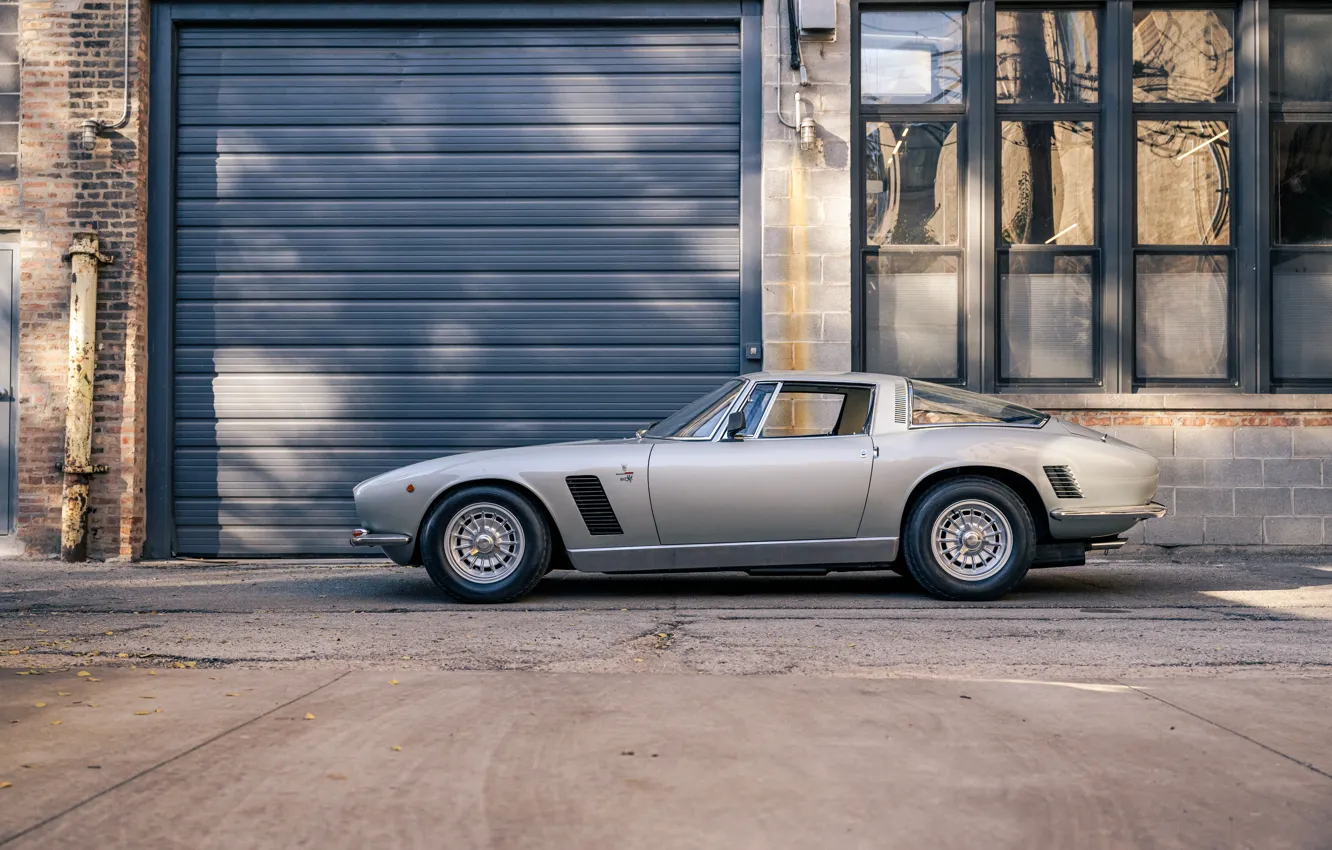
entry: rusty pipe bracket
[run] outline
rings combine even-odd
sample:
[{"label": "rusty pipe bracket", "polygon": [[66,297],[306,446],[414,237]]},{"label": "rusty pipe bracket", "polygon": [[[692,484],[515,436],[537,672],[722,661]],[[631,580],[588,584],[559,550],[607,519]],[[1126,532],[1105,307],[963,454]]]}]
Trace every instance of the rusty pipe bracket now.
[{"label": "rusty pipe bracket", "polygon": [[66,257],[72,258],[77,255],[84,255],[92,257],[99,263],[104,265],[113,263],[115,259],[99,251],[98,236],[94,233],[77,233],[74,238]]},{"label": "rusty pipe bracket", "polygon": [[109,466],[104,464],[97,464],[83,467],[67,466],[62,462],[56,462],[55,467],[56,471],[62,473],[72,475],[84,475],[105,474],[109,472]]}]

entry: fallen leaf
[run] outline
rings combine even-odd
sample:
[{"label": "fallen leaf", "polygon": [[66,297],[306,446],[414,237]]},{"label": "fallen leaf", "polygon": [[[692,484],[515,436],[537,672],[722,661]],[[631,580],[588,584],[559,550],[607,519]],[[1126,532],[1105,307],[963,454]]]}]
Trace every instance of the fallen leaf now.
[{"label": "fallen leaf", "polygon": [[305,720],[315,720],[316,716],[312,713],[306,713],[304,717]]},{"label": "fallen leaf", "polygon": [[389,681],[390,686],[391,685],[395,685],[399,684],[399,681],[395,679]]},{"label": "fallen leaf", "polygon": [[156,671],[154,670],[149,670],[149,675],[157,675]]},{"label": "fallen leaf", "polygon": [[79,677],[90,677],[91,673],[86,670],[82,670],[75,674]]},{"label": "fallen leaf", "polygon": [[91,682],[98,682],[101,680],[95,677],[90,677],[86,679],[86,681]]},{"label": "fallen leaf", "polygon": [[163,711],[164,710],[159,707],[159,708],[155,709],[154,713],[162,713]]},{"label": "fallen leaf", "polygon": [[58,720],[54,720],[56,721],[51,721],[51,725],[56,726],[57,726],[61,725],[62,721]]},{"label": "fallen leaf", "polygon": [[88,706],[86,707],[93,708],[98,708],[100,704],[96,704],[90,703],[86,705]]},{"label": "fallen leaf", "polygon": [[152,714],[153,712],[148,711],[136,711],[133,713],[137,716],[146,716]]},{"label": "fallen leaf", "polygon": [[57,692],[58,697],[59,696],[68,696],[72,694],[69,692]]},{"label": "fallen leaf", "polygon": [[130,657],[128,653],[125,653],[121,652],[123,653],[118,653],[116,657],[119,658],[126,658]]},{"label": "fallen leaf", "polygon": [[105,634],[109,636],[115,634],[111,631],[106,631]]},{"label": "fallen leaf", "polygon": [[0,789],[4,789],[12,787],[12,783],[7,781],[0,781]]},{"label": "fallen leaf", "polygon": [[20,671],[15,674],[18,675],[30,675],[30,671]]},{"label": "fallen leaf", "polygon": [[644,659],[642,658],[635,658],[635,661],[639,663],[643,663]]},{"label": "fallen leaf", "polygon": [[43,708],[47,706],[47,703],[43,702],[36,702],[38,703],[34,703],[34,707],[37,708]]},{"label": "fallen leaf", "polygon": [[399,745],[395,745],[391,747],[392,751],[397,752],[398,752],[402,751],[402,747]]},{"label": "fallen leaf", "polygon": [[230,692],[225,695],[228,697],[238,697],[241,695],[238,693],[232,693]]},{"label": "fallen leaf", "polygon": [[347,776],[343,774],[337,773],[326,773],[327,778],[335,780],[346,780]]},{"label": "fallen leaf", "polygon": [[16,655],[20,654],[21,650],[13,649],[15,650],[9,650],[8,653],[10,655]]},{"label": "fallen leaf", "polygon": [[401,657],[404,660],[411,660],[411,656],[409,655],[405,655]]}]

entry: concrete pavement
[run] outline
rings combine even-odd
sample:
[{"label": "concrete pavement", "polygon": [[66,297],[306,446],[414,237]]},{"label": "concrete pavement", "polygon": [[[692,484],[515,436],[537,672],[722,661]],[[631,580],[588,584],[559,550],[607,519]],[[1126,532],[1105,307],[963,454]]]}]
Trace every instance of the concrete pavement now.
[{"label": "concrete pavement", "polygon": [[509,606],[461,606],[439,597],[421,570],[367,563],[66,565],[38,560],[0,561],[0,784],[0,846],[25,848],[77,843],[110,848],[355,847],[637,848],[754,847],[1329,847],[1332,817],[1332,557],[1309,553],[1127,553],[1081,568],[1040,571],[1006,600],[979,605],[938,603],[891,573],[763,580],[733,575],[642,577],[553,574],[526,601]]},{"label": "concrete pavement", "polygon": [[82,678],[71,672],[18,679],[0,692],[5,790],[0,801],[0,845],[23,849],[77,844],[104,848],[363,847],[537,848],[856,847],[1325,847],[1332,832],[1332,739],[1326,723],[1329,688],[1325,680],[1270,678],[1233,680],[1220,690],[1195,678],[1098,683],[776,677],[297,670],[113,670]]}]

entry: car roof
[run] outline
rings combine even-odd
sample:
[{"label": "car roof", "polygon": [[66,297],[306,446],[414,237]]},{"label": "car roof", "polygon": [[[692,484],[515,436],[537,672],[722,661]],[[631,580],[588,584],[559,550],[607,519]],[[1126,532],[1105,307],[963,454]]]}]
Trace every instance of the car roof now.
[{"label": "car roof", "polygon": [[775,370],[762,372],[745,374],[743,378],[756,381],[764,380],[829,382],[836,383],[851,383],[898,384],[906,379],[899,376],[865,372],[804,371],[801,370]]}]

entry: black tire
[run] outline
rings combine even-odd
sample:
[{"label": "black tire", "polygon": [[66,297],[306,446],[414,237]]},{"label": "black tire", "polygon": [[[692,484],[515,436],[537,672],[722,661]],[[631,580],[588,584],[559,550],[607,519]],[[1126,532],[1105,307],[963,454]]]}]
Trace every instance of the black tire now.
[{"label": "black tire", "polygon": [[[1034,557],[1035,533],[1031,515],[1023,500],[1009,487],[994,479],[978,476],[963,476],[942,481],[932,487],[914,505],[905,523],[904,550],[906,563],[911,575],[927,594],[939,599],[959,601],[985,601],[997,599],[1012,590],[1025,576]],[[1011,542],[1006,556],[1000,555],[992,573],[977,579],[964,579],[952,574],[935,551],[931,537],[935,524],[954,506],[965,501],[976,501],[994,509],[1008,524]]]},{"label": "black tire", "polygon": [[[525,496],[510,489],[494,486],[477,486],[466,488],[450,495],[435,506],[424,523],[421,538],[421,552],[423,565],[438,588],[453,599],[468,603],[502,603],[517,599],[529,592],[545,576],[551,557],[551,535],[542,511]],[[446,537],[449,524],[467,508],[485,503],[496,505],[507,510],[522,528],[523,548],[516,567],[501,579],[488,583],[468,579],[454,566],[446,550]]]}]

